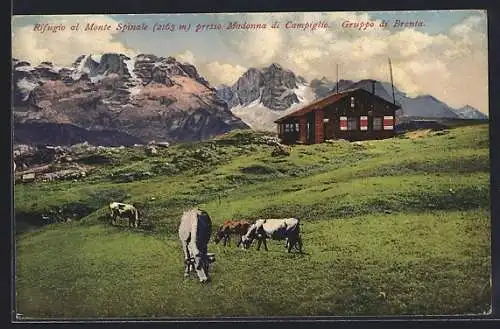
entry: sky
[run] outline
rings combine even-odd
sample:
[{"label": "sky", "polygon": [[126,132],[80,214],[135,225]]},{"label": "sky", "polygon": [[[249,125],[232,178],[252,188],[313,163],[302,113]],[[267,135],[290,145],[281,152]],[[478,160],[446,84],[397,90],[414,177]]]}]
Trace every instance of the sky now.
[{"label": "sky", "polygon": [[[470,105],[488,114],[488,76],[487,25],[486,12],[481,10],[448,10],[441,11],[355,12],[228,13],[206,14],[78,15],[62,16],[13,16],[12,21],[12,56],[21,60],[26,60],[35,65],[43,61],[50,61],[59,66],[70,65],[79,55],[117,52],[132,56],[143,53],[166,57],[172,56],[181,61],[195,65],[200,73],[214,86],[222,84],[232,85],[250,67],[264,67],[277,63],[309,80],[324,77],[336,81],[336,64],[340,67],[339,74],[341,79],[357,80],[371,78],[390,82],[388,58],[392,61],[394,86],[412,97],[429,93],[455,108]],[[154,24],[191,24],[190,31],[151,31]],[[254,24],[266,24],[266,28],[231,30],[225,28],[232,22]],[[47,32],[34,31],[34,24],[65,25],[65,31]],[[149,29],[143,31],[117,31],[116,27],[120,24],[147,24]],[[108,24],[113,27],[108,31],[82,31],[87,23]],[[297,29],[287,28],[286,22],[318,24],[316,29],[306,28]],[[202,24],[220,24],[221,30],[212,29],[196,32],[196,26]],[[396,20],[407,22],[417,22],[416,26],[394,26]],[[72,31],[70,26],[80,23],[79,31]],[[389,22],[384,28],[379,25],[382,21]],[[279,23],[277,28],[270,27],[275,22]]]}]

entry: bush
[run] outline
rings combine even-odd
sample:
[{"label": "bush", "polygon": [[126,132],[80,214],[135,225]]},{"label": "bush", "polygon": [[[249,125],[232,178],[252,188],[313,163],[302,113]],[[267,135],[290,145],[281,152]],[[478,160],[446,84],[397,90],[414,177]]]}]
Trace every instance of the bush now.
[{"label": "bush", "polygon": [[277,172],[277,170],[273,168],[261,165],[255,164],[257,165],[253,165],[246,167],[240,168],[240,172],[247,174],[255,174],[260,175],[273,174]]},{"label": "bush", "polygon": [[106,189],[98,190],[94,190],[88,193],[88,202],[92,208],[98,209],[107,205],[112,202],[123,202],[131,196],[122,188],[108,188]]},{"label": "bush", "polygon": [[114,162],[113,158],[109,156],[101,154],[93,154],[81,158],[77,160],[77,162],[89,165],[102,164],[109,164]]}]

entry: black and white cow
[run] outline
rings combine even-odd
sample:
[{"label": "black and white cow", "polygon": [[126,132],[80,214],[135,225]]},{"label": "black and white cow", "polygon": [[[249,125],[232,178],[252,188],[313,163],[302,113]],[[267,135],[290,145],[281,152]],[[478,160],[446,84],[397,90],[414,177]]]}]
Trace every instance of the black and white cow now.
[{"label": "black and white cow", "polygon": [[294,246],[302,253],[302,240],[300,234],[300,221],[296,218],[286,218],[284,219],[260,219],[250,226],[246,234],[242,238],[244,248],[248,249],[256,238],[258,241],[257,250],[260,250],[261,243],[264,243],[265,250],[268,250],[266,241],[268,238],[274,240],[286,240],[286,247],[289,254]]},{"label": "black and white cow", "polygon": [[138,210],[132,205],[123,203],[115,202],[111,202],[109,206],[111,211],[112,223],[115,226],[117,217],[127,218],[129,221],[129,227],[138,227],[140,223]]},{"label": "black and white cow", "polygon": [[208,213],[199,209],[195,208],[188,211],[184,212],[181,218],[181,222],[179,228],[179,236],[185,257],[185,270],[184,275],[185,277],[189,276],[189,273],[195,270],[201,283],[208,281],[208,275],[209,265],[215,261],[214,255],[208,253],[208,243],[210,239],[212,231],[212,224],[211,219]]}]

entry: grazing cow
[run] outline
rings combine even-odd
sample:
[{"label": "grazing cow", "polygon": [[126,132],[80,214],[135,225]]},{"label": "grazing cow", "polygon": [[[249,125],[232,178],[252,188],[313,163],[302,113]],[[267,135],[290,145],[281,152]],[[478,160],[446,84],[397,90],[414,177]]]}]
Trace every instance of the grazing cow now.
[{"label": "grazing cow", "polygon": [[238,248],[242,242],[242,236],[246,234],[251,224],[251,223],[245,220],[233,221],[229,220],[224,222],[224,224],[220,226],[215,236],[214,241],[217,245],[222,239],[225,247],[227,245],[225,244],[230,242],[230,235],[234,234],[240,236],[237,244]]},{"label": "grazing cow", "polygon": [[214,262],[215,258],[213,254],[208,254],[208,243],[210,239],[212,228],[211,218],[208,213],[202,210],[194,208],[188,211],[184,212],[181,218],[181,222],[179,228],[179,236],[185,257],[185,277],[189,276],[189,273],[195,270],[201,283],[208,281],[208,276],[209,264]]},{"label": "grazing cow", "polygon": [[266,251],[268,250],[266,240],[268,238],[275,240],[286,240],[286,248],[290,254],[292,248],[295,247],[302,253],[302,240],[300,234],[300,224],[298,219],[294,218],[287,218],[285,219],[259,219],[252,225],[250,227],[247,232],[242,238],[243,245],[245,249],[248,249],[251,245],[254,239],[258,240],[257,250],[260,250],[261,243],[263,242]]},{"label": "grazing cow", "polygon": [[128,218],[130,227],[138,227],[140,223],[138,210],[134,206],[130,204],[121,203],[117,202],[112,202],[109,206],[111,211],[112,223],[114,226],[116,223],[116,218],[119,217],[124,218]]}]

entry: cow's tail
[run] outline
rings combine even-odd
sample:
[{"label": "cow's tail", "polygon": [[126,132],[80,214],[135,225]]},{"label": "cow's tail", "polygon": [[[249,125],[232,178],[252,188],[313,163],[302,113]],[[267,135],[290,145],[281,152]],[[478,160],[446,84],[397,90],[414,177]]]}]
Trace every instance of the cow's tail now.
[{"label": "cow's tail", "polygon": [[303,253],[303,248],[302,250],[303,244],[301,234],[301,228],[300,230],[301,224],[300,219],[296,218],[297,219],[296,232],[296,237],[298,245],[299,252]]}]

